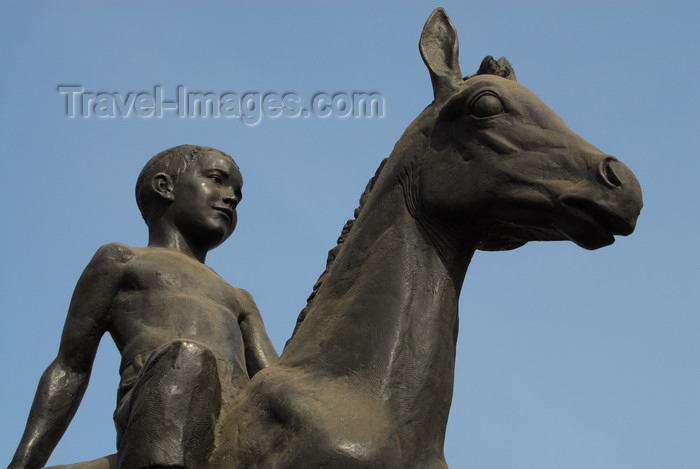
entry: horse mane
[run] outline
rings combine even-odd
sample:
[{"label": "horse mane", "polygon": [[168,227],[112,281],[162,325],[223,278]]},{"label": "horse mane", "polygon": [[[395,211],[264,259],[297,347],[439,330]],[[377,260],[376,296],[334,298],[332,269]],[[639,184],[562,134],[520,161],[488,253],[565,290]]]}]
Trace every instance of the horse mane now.
[{"label": "horse mane", "polygon": [[[314,285],[311,293],[307,299],[307,303],[298,316],[294,330],[287,344],[291,341],[300,326],[304,320],[309,310],[318,291],[325,280],[342,246],[364,206],[369,196],[385,165],[389,158],[387,156],[380,164],[374,175],[369,181],[360,198],[358,207],[354,210],[353,219],[349,219],[345,224],[337,241],[336,246],[329,250],[325,269]],[[478,70],[475,74],[463,77],[464,82],[478,75],[484,75],[486,74],[499,76],[511,80],[516,80],[514,69],[508,60],[504,56],[497,60],[491,56],[487,56],[483,60]]]},{"label": "horse mane", "polygon": [[319,289],[325,280],[336,257],[349,233],[362,210],[376,182],[388,159],[388,157],[382,160],[374,175],[367,184],[365,189],[360,197],[358,206],[353,213],[353,218],[348,220],[343,227],[340,236],[338,237],[336,246],[329,250],[325,269],[314,285],[311,293],[307,299],[307,303],[300,313],[297,320],[292,336],[293,337],[301,324],[304,320]]}]

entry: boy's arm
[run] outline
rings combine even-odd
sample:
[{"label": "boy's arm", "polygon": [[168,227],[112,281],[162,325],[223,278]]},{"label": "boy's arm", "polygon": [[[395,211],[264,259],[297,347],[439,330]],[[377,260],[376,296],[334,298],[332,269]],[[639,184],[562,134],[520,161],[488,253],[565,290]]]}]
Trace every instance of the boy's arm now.
[{"label": "boy's arm", "polygon": [[72,297],[63,331],[57,356],[41,377],[24,433],[9,469],[25,468],[32,469],[43,467],[68,426],[78,407],[87,386],[92,366],[100,339],[107,329],[110,307],[118,289],[123,270],[124,248],[113,244],[101,247],[90,262],[79,279]]},{"label": "boy's arm", "polygon": [[239,324],[242,334],[244,344],[246,361],[249,377],[253,377],[257,372],[274,363],[279,357],[267,334],[259,311],[256,306],[250,293],[242,289],[238,289],[239,295],[239,302],[241,309],[241,313],[239,317]]}]

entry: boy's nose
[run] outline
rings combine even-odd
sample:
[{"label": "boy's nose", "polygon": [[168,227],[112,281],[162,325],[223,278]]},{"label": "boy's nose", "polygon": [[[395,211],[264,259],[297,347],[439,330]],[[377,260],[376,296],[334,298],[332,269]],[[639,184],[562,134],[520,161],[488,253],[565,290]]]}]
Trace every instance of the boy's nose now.
[{"label": "boy's nose", "polygon": [[239,201],[238,197],[234,194],[228,194],[223,197],[224,204],[225,203],[234,206],[236,206]]}]

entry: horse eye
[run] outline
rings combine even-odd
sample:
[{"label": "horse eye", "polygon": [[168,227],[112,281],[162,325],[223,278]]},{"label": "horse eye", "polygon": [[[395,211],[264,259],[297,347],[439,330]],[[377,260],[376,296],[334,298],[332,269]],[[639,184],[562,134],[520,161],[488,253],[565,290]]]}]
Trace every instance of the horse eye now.
[{"label": "horse eye", "polygon": [[470,112],[473,116],[481,118],[489,117],[497,115],[504,111],[501,100],[495,95],[490,93],[483,93],[474,99],[470,107]]}]

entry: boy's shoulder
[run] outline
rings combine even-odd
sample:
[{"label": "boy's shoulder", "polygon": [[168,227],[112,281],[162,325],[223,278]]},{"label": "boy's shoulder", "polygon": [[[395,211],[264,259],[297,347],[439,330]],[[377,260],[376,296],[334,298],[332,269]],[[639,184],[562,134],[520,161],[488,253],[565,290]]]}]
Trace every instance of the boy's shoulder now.
[{"label": "boy's shoulder", "polygon": [[178,252],[171,249],[156,247],[134,247],[118,242],[113,242],[102,245],[96,252],[94,258],[106,261],[113,261],[119,263],[127,263],[135,258],[142,257],[152,258],[162,256],[172,258],[173,254]]},{"label": "boy's shoulder", "polygon": [[242,312],[257,312],[257,307],[252,295],[247,290],[229,285],[232,292],[235,297],[237,303],[238,309]]},{"label": "boy's shoulder", "polygon": [[128,264],[135,255],[135,251],[139,248],[134,248],[121,243],[113,242],[101,246],[96,252],[85,268],[78,284],[77,289],[85,289],[89,284],[91,289],[95,286],[91,283],[98,280],[105,281],[114,280],[121,277],[126,272]]},{"label": "boy's shoulder", "polygon": [[254,302],[252,295],[246,290],[244,289],[233,286],[230,287],[236,292],[236,293],[239,298],[245,301],[250,302]]},{"label": "boy's shoulder", "polygon": [[120,264],[124,264],[130,261],[133,257],[137,255],[142,248],[136,248],[117,242],[112,242],[100,246],[96,252],[91,263],[98,262],[115,262]]}]

